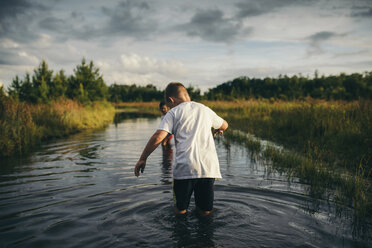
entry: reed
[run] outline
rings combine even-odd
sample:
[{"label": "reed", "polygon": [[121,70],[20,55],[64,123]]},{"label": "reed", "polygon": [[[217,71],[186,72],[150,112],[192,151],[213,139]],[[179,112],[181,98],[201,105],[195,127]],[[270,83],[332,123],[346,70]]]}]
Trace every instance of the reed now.
[{"label": "reed", "polygon": [[370,101],[341,102],[319,101],[312,100],[305,102],[296,101],[290,102],[248,101],[224,102],[219,101],[213,102],[203,102],[231,123],[229,127],[253,134],[261,138],[274,141],[304,154],[311,154],[316,157],[331,163],[335,163],[352,171],[359,167],[360,162],[366,170],[371,170],[372,146],[372,105]]},{"label": "reed", "polygon": [[62,99],[46,104],[33,105],[33,104],[20,103],[9,98],[3,96],[0,100],[0,156],[9,156],[15,154],[23,154],[27,152],[34,146],[41,143],[41,141],[64,136],[85,130],[101,128],[107,125],[113,121],[115,110],[113,106],[106,102],[95,102],[84,106],[75,101],[67,99]]}]

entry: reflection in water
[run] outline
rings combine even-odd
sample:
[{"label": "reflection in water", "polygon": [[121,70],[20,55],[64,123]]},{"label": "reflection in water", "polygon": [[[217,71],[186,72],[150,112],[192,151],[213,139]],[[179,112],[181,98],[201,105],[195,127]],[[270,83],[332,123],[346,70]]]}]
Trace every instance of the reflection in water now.
[{"label": "reflection in water", "polygon": [[216,227],[214,223],[213,216],[207,216],[203,217],[197,216],[195,212],[191,214],[193,218],[187,215],[185,216],[176,216],[174,220],[172,239],[176,241],[176,247],[215,247],[214,238],[214,232]]},{"label": "reflection in water", "polygon": [[161,146],[162,148],[162,164],[161,171],[162,169],[161,181],[165,184],[172,184],[172,168],[173,154],[173,150],[171,144],[168,143],[166,146]]},{"label": "reflection in water", "polygon": [[144,113],[128,112],[117,112],[119,113],[115,114],[114,121],[115,126],[116,126],[124,120],[125,120],[136,118],[154,118],[158,117],[153,114],[147,113],[149,114]]}]

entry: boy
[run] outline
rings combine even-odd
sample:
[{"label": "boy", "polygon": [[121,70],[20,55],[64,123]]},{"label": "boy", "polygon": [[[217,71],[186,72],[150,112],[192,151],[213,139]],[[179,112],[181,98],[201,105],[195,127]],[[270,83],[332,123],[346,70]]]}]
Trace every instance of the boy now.
[{"label": "boy", "polygon": [[[168,111],[168,109],[165,103],[164,102],[160,102],[159,106],[159,110],[160,110],[162,114],[161,119],[162,121],[164,118],[164,117]],[[172,134],[168,134],[168,135],[162,142],[162,146],[164,147],[168,147],[169,149],[170,145],[170,141],[173,137],[173,135]]]},{"label": "boy", "polygon": [[[214,192],[213,187],[215,178],[221,178],[218,159],[213,137],[214,134],[221,133],[228,128],[227,122],[218,116],[209,108],[200,103],[192,102],[186,89],[181,83],[173,82],[166,87],[165,94],[165,99],[166,103],[171,109],[165,116],[158,128],[148,142],[141,156],[134,169],[135,174],[138,178],[140,171],[143,173],[146,163],[148,157],[167,136],[170,132],[175,137],[176,155],[176,161],[173,168],[173,187],[175,199],[175,212],[178,214],[186,214],[192,193],[194,192],[195,202],[197,211],[203,215],[207,215],[211,213],[213,208]],[[211,128],[215,129],[212,135]]]}]

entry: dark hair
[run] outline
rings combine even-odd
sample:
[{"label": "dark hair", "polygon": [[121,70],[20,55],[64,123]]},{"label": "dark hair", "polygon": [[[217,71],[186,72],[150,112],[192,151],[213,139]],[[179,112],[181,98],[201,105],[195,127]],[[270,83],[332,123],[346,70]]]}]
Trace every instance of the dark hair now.
[{"label": "dark hair", "polygon": [[187,91],[184,85],[178,82],[172,82],[168,84],[165,90],[165,94],[164,95],[166,103],[168,101],[168,97],[179,97],[182,90],[185,90],[187,93]]},{"label": "dark hair", "polygon": [[162,108],[162,106],[166,105],[165,102],[161,101],[159,104],[159,108]]}]

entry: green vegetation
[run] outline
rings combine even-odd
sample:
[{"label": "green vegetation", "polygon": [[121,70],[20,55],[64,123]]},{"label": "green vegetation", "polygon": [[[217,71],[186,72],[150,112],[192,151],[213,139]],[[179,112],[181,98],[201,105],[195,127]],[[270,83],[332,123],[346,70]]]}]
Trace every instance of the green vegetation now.
[{"label": "green vegetation", "polygon": [[246,101],[228,102],[211,101],[205,103],[230,122],[230,127],[246,132],[251,133],[261,138],[271,140],[279,143],[304,154],[312,154],[330,163],[336,163],[354,172],[361,162],[368,170],[372,169],[371,161],[372,155],[372,110],[370,101],[340,102],[325,102],[321,101],[293,102]]},{"label": "green vegetation", "polygon": [[0,99],[0,156],[9,156],[15,154],[23,154],[28,152],[31,148],[45,140],[52,138],[65,136],[71,134],[85,130],[91,129],[102,128],[113,121],[115,110],[111,104],[104,102],[95,102],[84,106],[78,102],[66,99],[62,99],[46,104],[39,104],[35,105],[31,104],[18,102],[1,94]]},{"label": "green vegetation", "polygon": [[[338,102],[312,101],[304,102],[289,102],[251,101],[221,102],[216,101],[204,102],[230,123],[230,129],[225,134],[225,142],[237,142],[248,147],[251,152],[262,159],[267,160],[272,167],[279,172],[285,172],[289,179],[298,177],[302,183],[309,185],[309,194],[316,199],[325,199],[334,201],[337,205],[337,214],[344,214],[343,207],[348,206],[354,210],[351,217],[355,222],[353,226],[355,235],[365,235],[368,231],[364,222],[366,217],[372,218],[372,195],[371,180],[372,166],[371,162],[372,156],[372,110],[370,101]],[[284,150],[271,145],[262,145],[260,141],[246,134],[250,133],[260,138],[273,141],[284,146]]]},{"label": "green vegetation", "polygon": [[[363,99],[372,99],[372,72],[366,72],[362,74],[356,73],[348,75],[344,74],[319,77],[316,71],[313,78],[296,75],[291,77],[279,75],[277,78],[264,78],[264,79],[244,77],[239,77],[210,89],[202,95],[199,89],[189,85],[187,89],[192,99],[197,101],[202,100],[226,100],[230,101],[238,99],[243,100],[253,99],[286,100],[305,100],[306,98],[330,100],[342,100],[349,101]],[[99,70],[91,60],[88,64],[84,58],[80,64],[74,70],[74,75],[66,76],[63,70],[58,71],[54,76],[52,71],[44,60],[40,63],[39,67],[34,70],[34,76],[27,73],[22,81],[17,75],[14,79],[8,90],[10,96],[21,101],[36,103],[46,103],[61,98],[65,98],[74,99],[84,103],[91,101],[103,100],[105,99],[115,103],[126,102],[140,102],[163,101],[163,90],[159,89],[155,86],[151,84],[144,86],[138,86],[134,84],[126,85],[113,84],[108,87],[105,83]]]},{"label": "green vegetation", "polygon": [[274,146],[269,144],[264,145],[259,139],[241,132],[233,130],[228,130],[224,136],[224,142],[228,145],[232,142],[242,144],[246,146],[252,154],[251,155],[268,162],[269,166],[281,173],[285,173],[288,177],[288,181],[298,178],[302,184],[309,185],[307,189],[309,194],[312,198],[312,206],[309,210],[312,212],[316,212],[319,206],[319,200],[324,199],[328,201],[332,201],[336,204],[335,213],[338,216],[345,216],[352,220],[352,224],[353,236],[362,237],[369,240],[369,226],[368,222],[372,215],[372,193],[370,175],[363,166],[362,164],[353,172],[348,171],[335,165],[330,164],[319,157],[309,154],[301,154]]},{"label": "green vegetation", "polygon": [[[109,87],[109,96],[108,100],[112,102],[118,103],[125,102],[146,102],[163,101],[164,95],[164,91],[157,89],[154,85],[150,84],[146,86],[138,86],[134,84],[130,85],[122,85],[114,84]],[[194,100],[198,100],[202,99],[202,97],[199,90],[190,85],[187,89],[190,95]]]},{"label": "green vegetation", "polygon": [[22,81],[17,75],[13,80],[13,81],[8,90],[9,96],[14,99],[23,102],[34,103],[48,103],[63,98],[68,98],[76,100],[82,103],[88,103],[94,101],[99,101],[106,100],[108,96],[108,89],[98,68],[95,67],[92,61],[88,64],[84,58],[80,64],[74,70],[74,75],[67,77],[62,69],[53,77],[53,71],[49,69],[48,65],[44,60],[40,63],[39,67],[34,70],[34,74],[32,78],[28,72]]},{"label": "green vegetation", "polygon": [[22,81],[17,75],[8,90],[9,98],[1,88],[0,92],[0,156],[9,156],[15,154],[23,154],[42,141],[51,138],[64,136],[84,130],[102,127],[113,121],[115,110],[113,106],[106,102],[108,92],[108,88],[103,80],[102,76],[91,61],[88,65],[83,58],[81,65],[78,65],[74,71],[74,75],[67,77],[62,69],[53,76],[53,71],[49,69],[46,62],[42,61],[31,77],[28,72]]},{"label": "green vegetation", "polygon": [[228,82],[219,85],[209,90],[205,95],[205,99],[212,100],[255,99],[266,98],[264,99],[299,100],[303,100],[308,97],[316,99],[335,100],[345,100],[372,99],[372,72],[366,72],[363,74],[355,73],[348,75],[342,73],[337,76],[325,76],[319,77],[316,71],[314,78],[304,77],[300,75],[290,77],[281,75],[277,78],[268,78],[260,79],[244,77],[240,77]]},{"label": "green vegetation", "polygon": [[[210,89],[202,95],[200,90],[190,85],[187,89],[190,95],[193,100],[224,100],[231,101],[239,99],[242,100],[255,100],[259,99],[280,100],[306,100],[306,98],[329,100],[340,100],[349,101],[363,99],[372,99],[372,72],[366,72],[363,74],[355,73],[348,75],[342,73],[336,76],[325,76],[319,77],[316,72],[313,78],[298,76],[294,76],[290,77],[281,75],[277,78],[267,78],[261,79],[257,78],[239,77]],[[114,84],[109,87],[109,100],[115,102],[163,101],[163,91],[159,90],[153,85],[142,86],[130,85],[120,85]]]}]

